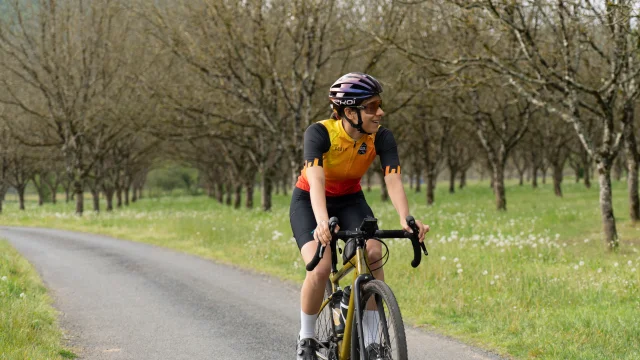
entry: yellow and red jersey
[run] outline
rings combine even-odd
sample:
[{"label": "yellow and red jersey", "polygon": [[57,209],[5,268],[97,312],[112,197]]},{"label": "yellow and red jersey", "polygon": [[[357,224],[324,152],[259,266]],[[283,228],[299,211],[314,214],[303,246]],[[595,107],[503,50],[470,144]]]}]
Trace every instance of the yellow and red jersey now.
[{"label": "yellow and red jersey", "polygon": [[380,126],[377,133],[363,136],[355,142],[345,131],[340,120],[329,119],[315,123],[308,127],[304,136],[304,157],[305,165],[295,186],[308,192],[310,188],[306,175],[306,168],[314,166],[322,166],[325,174],[325,184],[326,196],[338,196],[355,193],[361,190],[360,181],[377,155],[380,155],[381,164],[386,176],[390,173],[400,173],[400,166],[396,142],[390,130]]}]

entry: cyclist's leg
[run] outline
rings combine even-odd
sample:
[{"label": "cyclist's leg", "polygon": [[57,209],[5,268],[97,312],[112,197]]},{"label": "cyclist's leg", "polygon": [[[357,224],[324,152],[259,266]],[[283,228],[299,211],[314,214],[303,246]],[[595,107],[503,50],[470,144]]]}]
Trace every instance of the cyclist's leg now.
[{"label": "cyclist's leg", "polygon": [[[355,228],[361,225],[362,221],[365,217],[375,217],[362,192],[355,194],[353,199],[341,209],[340,216],[341,224],[345,224],[343,229],[355,230]],[[380,317],[375,297],[370,297],[363,313],[363,334],[366,347],[378,341]],[[367,257],[369,261],[369,266],[375,279],[384,281],[384,271],[382,267],[382,246],[381,242],[375,239],[369,239],[367,242]]]},{"label": "cyclist's leg", "polygon": [[[314,336],[314,326],[318,311],[321,305],[330,271],[331,263],[331,250],[327,248],[322,259],[313,272],[307,272],[301,291],[301,330],[300,334],[301,338],[309,338]],[[297,188],[293,190],[290,212],[290,220],[293,233],[305,264],[311,261],[316,251],[317,245],[313,238],[312,231],[316,226],[315,218],[308,193]]]},{"label": "cyclist's leg", "polygon": [[[375,217],[362,192],[358,192],[349,196],[352,197],[346,201],[340,209],[339,216],[341,226],[341,230],[354,230],[361,225],[364,218],[369,217]],[[382,245],[377,239],[370,239],[367,243],[367,254],[370,268],[374,277],[379,280],[384,280],[384,271],[382,267]]]}]

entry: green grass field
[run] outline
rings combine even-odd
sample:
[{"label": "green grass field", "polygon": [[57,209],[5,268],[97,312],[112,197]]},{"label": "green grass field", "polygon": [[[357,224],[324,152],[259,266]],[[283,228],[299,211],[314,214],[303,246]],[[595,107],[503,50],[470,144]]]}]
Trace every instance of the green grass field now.
[{"label": "green grass field", "polygon": [[[607,253],[602,238],[597,188],[587,189],[566,179],[564,186],[565,198],[555,198],[550,184],[536,189],[509,183],[507,187],[508,213],[494,211],[494,199],[487,183],[473,183],[463,190],[450,195],[443,183],[437,188],[435,206],[427,207],[424,193],[415,194],[407,188],[413,215],[431,226],[427,244],[430,254],[418,269],[411,268],[412,249],[407,239],[389,241],[390,257],[384,276],[398,297],[404,317],[411,325],[423,327],[520,359],[640,359],[640,316],[640,253],[640,228],[628,222],[626,182],[614,182],[615,211],[621,240],[619,252]],[[233,210],[206,197],[171,197],[143,200],[110,214],[88,212],[81,218],[73,216],[74,204],[44,205],[29,203],[26,212],[18,211],[16,203],[7,202],[0,221],[4,224],[63,228],[104,234],[168,247],[267,273],[298,283],[304,278],[304,268],[290,230],[288,215],[288,196],[275,196],[273,212],[266,213],[256,210]],[[399,228],[399,221],[391,203],[380,203],[378,190],[365,194],[383,229]]]},{"label": "green grass field", "polygon": [[61,333],[57,325],[56,313],[50,306],[51,301],[36,272],[27,261],[22,258],[6,241],[0,241],[0,359],[14,360],[23,359],[67,359],[76,357],[73,353],[63,348],[61,344]]}]

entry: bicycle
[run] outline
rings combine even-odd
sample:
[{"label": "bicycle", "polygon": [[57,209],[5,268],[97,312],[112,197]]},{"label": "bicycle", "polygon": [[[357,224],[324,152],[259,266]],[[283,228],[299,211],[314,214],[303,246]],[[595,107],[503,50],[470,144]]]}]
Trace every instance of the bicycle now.
[{"label": "bicycle", "polygon": [[[410,265],[415,268],[421,263],[420,246],[427,256],[426,246],[418,240],[419,230],[413,217],[408,216],[406,220],[414,233],[401,230],[376,230],[377,218],[365,218],[360,227],[354,231],[334,231],[339,219],[333,217],[328,221],[333,238],[330,244],[331,250],[331,272],[316,324],[316,332],[319,348],[316,353],[321,360],[406,360],[408,356],[403,322],[398,304],[392,291],[386,283],[373,279],[367,258],[366,243],[367,239],[402,238],[411,239],[415,256]],[[364,337],[363,312],[367,305],[375,305],[378,322],[376,331],[379,335],[373,343],[378,345],[372,349],[375,353],[373,358],[367,359]],[[343,290],[338,283],[353,270],[354,274],[350,287],[349,303],[345,315],[340,307],[340,303],[348,286]],[[336,244],[338,238],[346,241],[345,251],[343,255],[343,266],[337,270],[337,261]],[[326,247],[318,244],[315,256],[305,268],[312,272],[323,256]],[[386,256],[388,256],[388,247],[382,242],[387,249]]]}]

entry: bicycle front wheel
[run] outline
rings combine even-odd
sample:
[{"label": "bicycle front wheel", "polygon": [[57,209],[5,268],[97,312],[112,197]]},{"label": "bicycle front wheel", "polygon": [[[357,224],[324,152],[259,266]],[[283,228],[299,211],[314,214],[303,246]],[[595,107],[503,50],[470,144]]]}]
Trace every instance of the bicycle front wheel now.
[{"label": "bicycle front wheel", "polygon": [[[404,326],[399,306],[392,291],[387,284],[379,280],[372,280],[363,285],[360,308],[366,313],[360,314],[363,320],[362,335],[366,349],[365,359],[400,360],[408,360],[408,354]],[[360,336],[355,316],[352,330],[351,359],[361,359],[360,352]]]},{"label": "bicycle front wheel", "polygon": [[[334,310],[331,301],[321,308],[316,321],[316,338],[320,346],[317,352],[318,359],[325,360],[338,360],[337,341],[337,337],[335,323],[336,319],[336,311]],[[332,287],[330,282],[328,280],[326,287],[323,302],[325,302],[332,294]]]}]

